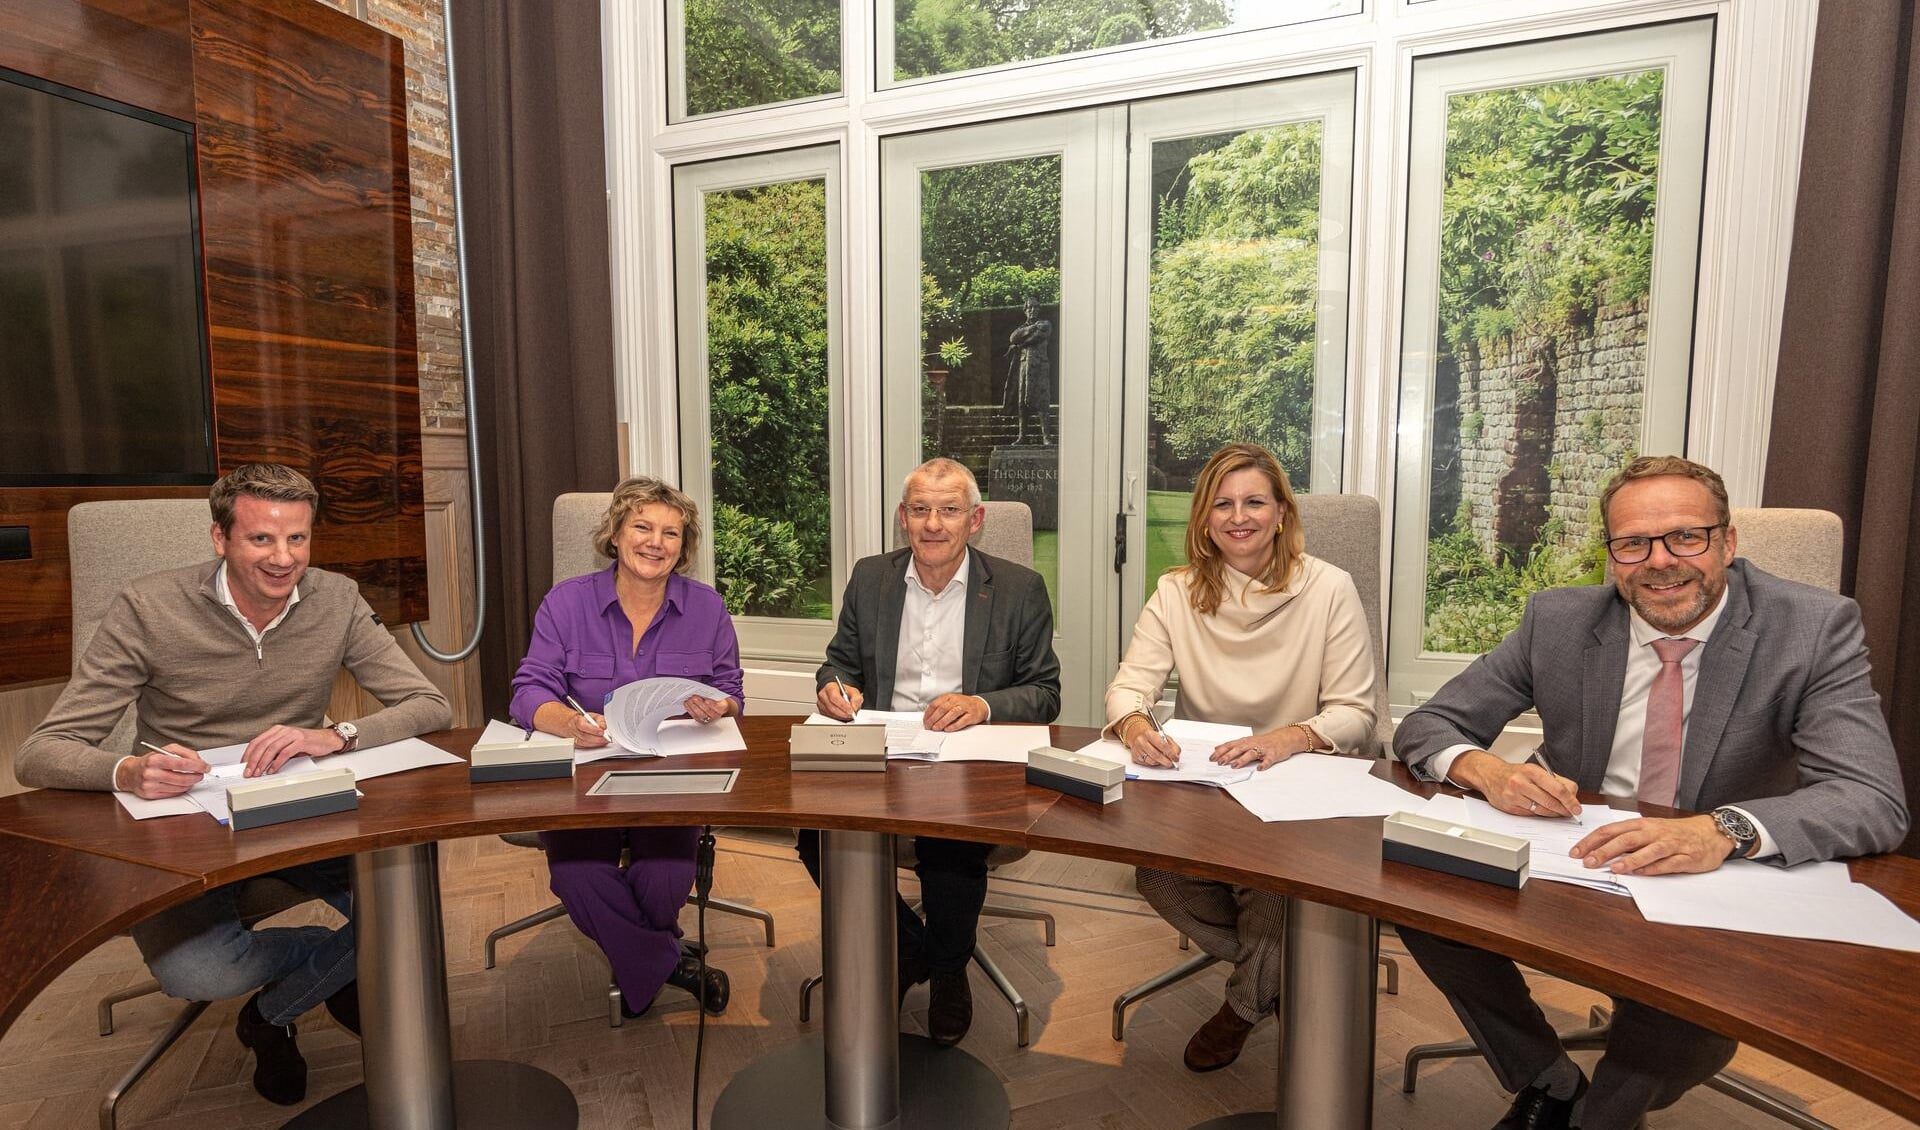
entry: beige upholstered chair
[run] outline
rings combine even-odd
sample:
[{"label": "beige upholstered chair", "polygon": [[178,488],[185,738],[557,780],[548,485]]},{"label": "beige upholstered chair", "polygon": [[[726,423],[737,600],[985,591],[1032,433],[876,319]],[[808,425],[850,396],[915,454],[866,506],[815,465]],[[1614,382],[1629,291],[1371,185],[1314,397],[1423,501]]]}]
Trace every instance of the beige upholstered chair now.
[{"label": "beige upholstered chair", "polygon": [[[1347,571],[1354,579],[1374,643],[1376,672],[1374,748],[1366,752],[1383,757],[1391,746],[1392,724],[1388,708],[1384,639],[1381,626],[1380,506],[1372,496],[1352,494],[1300,494],[1296,497],[1300,522],[1305,531],[1307,552]],[[1200,953],[1117,995],[1112,1010],[1112,1039],[1123,1041],[1128,1008],[1178,984],[1217,963],[1220,959]],[[1398,993],[1398,968],[1394,958],[1382,956],[1378,961],[1386,976],[1386,992]],[[1189,940],[1182,936],[1179,948],[1189,949]]]},{"label": "beige upholstered chair", "polygon": [[[157,499],[90,502],[74,506],[68,513],[74,669],[115,597],[130,581],[147,574],[213,560],[210,513],[205,499]],[[207,1001],[185,1001],[167,1027],[105,1095],[98,1111],[103,1130],[115,1128],[117,1104],[210,1005]],[[242,881],[237,891],[242,922],[250,926],[311,899],[305,892],[277,879],[263,877]],[[161,991],[158,982],[148,979],[103,997],[97,1005],[99,1032],[102,1037],[113,1034],[115,1005]],[[134,708],[129,707],[102,748],[125,753],[134,751]]]},{"label": "beige upholstered chair", "polygon": [[[612,492],[577,492],[557,496],[552,515],[552,584],[606,568],[611,560],[599,555],[592,542],[612,498]],[[483,944],[484,964],[489,970],[495,966],[497,945],[502,939],[566,915],[564,906],[558,903],[500,927],[489,933]],[[763,924],[766,946],[775,946],[775,922],[768,910],[718,898],[708,898],[707,909],[754,919]],[[502,840],[519,847],[541,849],[537,832],[503,834]],[[609,1026],[619,1027],[623,1022],[618,986],[609,985]],[[698,895],[689,894],[688,905],[699,905]]]},{"label": "beige upholstered chair", "polygon": [[[1783,508],[1734,508],[1730,515],[1738,536],[1737,554],[1765,571],[1780,577],[1839,592],[1843,552],[1843,526],[1838,516],[1822,510]],[[1770,1115],[1800,1130],[1834,1130],[1829,1124],[1784,1103],[1725,1070],[1706,1082],[1706,1087]],[[1416,1046],[1408,1050],[1403,1067],[1403,1092],[1415,1092],[1419,1064],[1428,1060],[1479,1056],[1479,1050],[1470,1040]],[[1610,1030],[1610,1009],[1599,1005],[1590,1009],[1587,1028],[1560,1033],[1561,1043],[1569,1050],[1603,1050]]]},{"label": "beige upholstered chair", "polygon": [[[1025,503],[986,501],[983,527],[968,540],[970,545],[988,554],[1031,568],[1034,561],[1032,511]],[[985,949],[976,945],[972,958],[1015,1012],[1017,1046],[1026,1047],[1030,1041],[1030,1013],[1024,998]],[[1051,913],[989,901],[982,906],[981,917],[1038,921],[1044,926],[1044,944],[1049,947],[1056,945],[1056,923]],[[1028,849],[998,844],[988,855],[989,872],[1028,855]],[[812,992],[823,982],[823,975],[808,978],[802,983],[799,1018],[803,1024],[810,1020]],[[917,861],[911,837],[896,838],[896,864],[901,869],[911,870]],[[894,546],[900,548],[906,544],[898,520],[890,518],[894,529]]]}]

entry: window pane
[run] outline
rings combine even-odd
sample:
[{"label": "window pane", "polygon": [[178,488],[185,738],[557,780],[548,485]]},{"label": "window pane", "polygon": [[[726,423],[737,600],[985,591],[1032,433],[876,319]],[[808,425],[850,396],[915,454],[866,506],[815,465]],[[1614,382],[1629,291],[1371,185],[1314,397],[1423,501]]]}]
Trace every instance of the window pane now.
[{"label": "window pane", "polygon": [[1251,440],[1275,452],[1298,491],[1312,483],[1320,244],[1322,123],[1309,121],[1157,142],[1152,145],[1152,258],[1149,281],[1146,596],[1164,570],[1184,563],[1184,542],[1192,482],[1209,455],[1225,443]]},{"label": "window pane", "polygon": [[685,93],[684,116],[704,115],[837,93],[840,89],[840,12],[837,0],[684,0],[684,41],[678,59]]},{"label": "window pane", "polygon": [[829,438],[827,196],[825,180],[802,180],[705,194],[707,356],[710,391],[715,582],[732,614],[820,619],[831,616],[831,524]]},{"label": "window pane", "polygon": [[921,175],[921,246],[922,458],[951,457],[973,469],[986,499],[1027,502],[1033,513],[1035,567],[1044,577],[1058,610],[1058,405],[1061,214],[1061,158],[1046,156],[930,170]]},{"label": "window pane", "polygon": [[1155,0],[894,0],[893,64],[896,82],[1221,30],[1284,25],[1361,11],[1359,0]]}]

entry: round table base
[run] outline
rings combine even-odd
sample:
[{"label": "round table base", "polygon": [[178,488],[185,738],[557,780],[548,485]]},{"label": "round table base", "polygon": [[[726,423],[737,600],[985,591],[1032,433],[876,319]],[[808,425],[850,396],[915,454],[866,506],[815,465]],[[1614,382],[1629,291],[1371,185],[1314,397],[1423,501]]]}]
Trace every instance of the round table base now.
[{"label": "round table base", "polygon": [[1276,1113],[1271,1111],[1263,1112],[1247,1112],[1218,1117],[1193,1126],[1189,1130],[1274,1130],[1278,1124]]},{"label": "round table base", "polygon": [[[1010,1125],[1010,1108],[1004,1086],[988,1067],[958,1048],[942,1048],[923,1037],[903,1034],[900,1039],[901,1113],[894,1125],[899,1130],[1000,1130]],[[714,1107],[711,1123],[712,1130],[758,1130],[776,1126],[793,1130],[835,1130],[825,1115],[824,1050],[821,1038],[815,1034],[767,1054],[733,1076]]]},{"label": "round table base", "polygon": [[[578,1103],[565,1083],[546,1071],[522,1063],[488,1060],[463,1060],[451,1065],[458,1130],[523,1130],[534,1127],[568,1130],[578,1125]],[[284,1124],[284,1130],[361,1130],[369,1125],[366,1089],[360,1084],[320,1102]]]}]

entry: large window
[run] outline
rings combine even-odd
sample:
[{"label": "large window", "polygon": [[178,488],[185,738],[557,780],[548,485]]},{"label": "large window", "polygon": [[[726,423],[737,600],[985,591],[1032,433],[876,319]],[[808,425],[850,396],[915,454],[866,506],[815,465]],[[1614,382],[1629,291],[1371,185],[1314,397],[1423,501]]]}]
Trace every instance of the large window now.
[{"label": "large window", "polygon": [[[821,149],[688,166],[676,174],[677,260],[682,294],[701,298],[681,307],[682,479],[708,512],[710,536],[700,546],[702,571],[709,570],[732,615],[745,620],[827,621],[836,596],[832,400],[836,382],[837,150]],[[779,635],[763,633],[760,642],[773,643]]]},{"label": "large window", "polygon": [[1392,667],[1407,696],[1433,690],[1470,658],[1489,650],[1518,625],[1526,597],[1544,588],[1602,581],[1605,559],[1598,498],[1609,476],[1636,453],[1684,452],[1712,25],[1705,21],[1422,59],[1415,62],[1406,313]]},{"label": "large window", "polygon": [[1678,450],[1723,472],[1736,506],[1759,503],[1817,0],[1278,0],[1257,4],[959,0],[667,0],[667,4],[605,4],[617,352],[629,470],[681,477],[725,526],[703,566],[739,613],[752,697],[803,706],[850,563],[896,545],[894,507],[904,469],[935,452],[968,461],[991,499],[1026,499],[1037,517],[1033,554],[1054,598],[1068,722],[1091,722],[1146,591],[1182,554],[1188,494],[1199,461],[1228,439],[1272,446],[1301,491],[1367,493],[1383,502],[1383,603],[1392,701],[1415,703],[1510,629],[1529,591],[1598,578],[1594,503],[1599,485],[1629,453]]}]

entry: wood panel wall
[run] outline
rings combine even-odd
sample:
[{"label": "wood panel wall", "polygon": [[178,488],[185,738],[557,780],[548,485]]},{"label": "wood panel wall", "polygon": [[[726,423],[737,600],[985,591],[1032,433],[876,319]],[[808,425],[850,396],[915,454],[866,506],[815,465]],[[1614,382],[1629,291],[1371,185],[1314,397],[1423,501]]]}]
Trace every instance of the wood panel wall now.
[{"label": "wood panel wall", "polygon": [[[394,625],[427,618],[428,604],[403,48],[399,40],[312,0],[0,0],[0,65],[189,121],[195,124],[218,460],[223,469],[251,461],[287,462],[312,476],[323,497],[314,562],[354,576],[381,617]],[[90,497],[181,497],[179,488],[0,489],[0,523],[31,527],[35,559],[0,563],[0,685],[64,677],[70,664],[65,509]]]}]

